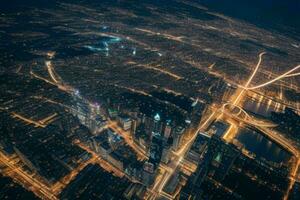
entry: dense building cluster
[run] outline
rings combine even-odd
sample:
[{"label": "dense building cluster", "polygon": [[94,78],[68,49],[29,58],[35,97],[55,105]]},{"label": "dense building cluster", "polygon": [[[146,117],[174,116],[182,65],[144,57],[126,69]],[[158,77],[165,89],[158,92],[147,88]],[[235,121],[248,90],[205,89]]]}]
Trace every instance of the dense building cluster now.
[{"label": "dense building cluster", "polygon": [[[270,27],[252,21],[261,18],[251,13],[251,24],[245,18],[239,19],[235,16],[225,15],[202,5],[210,5],[211,1],[174,0],[162,1],[145,0],[135,2],[119,0],[96,1],[86,0],[75,2],[67,0],[39,1],[27,1],[10,2],[0,8],[0,199],[35,199],[56,200],[60,199],[119,200],[200,200],[260,200],[300,200],[300,145],[299,62],[299,36],[285,24],[276,31]],[[227,13],[233,5],[227,7],[222,3]]]}]

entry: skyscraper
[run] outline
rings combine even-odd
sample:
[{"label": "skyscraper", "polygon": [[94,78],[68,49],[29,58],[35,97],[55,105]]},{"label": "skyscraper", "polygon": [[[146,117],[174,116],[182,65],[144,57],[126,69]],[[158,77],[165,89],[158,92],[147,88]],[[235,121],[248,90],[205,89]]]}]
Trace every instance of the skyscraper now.
[{"label": "skyscraper", "polygon": [[213,135],[210,141],[208,149],[205,160],[207,165],[206,166],[208,170],[207,172],[209,176],[213,177],[214,179],[218,181],[222,181],[228,172],[236,158],[240,155],[240,153],[237,148],[233,145],[225,143],[222,139],[215,135]]},{"label": "skyscraper", "polygon": [[184,131],[185,131],[185,128],[184,128],[180,126],[176,128],[174,132],[173,148],[175,150],[179,150],[177,149],[181,146],[180,145]]},{"label": "skyscraper", "polygon": [[162,127],[161,118],[159,114],[157,113],[154,117],[152,131],[152,137],[155,136],[161,136],[162,131]]},{"label": "skyscraper", "polygon": [[165,140],[168,140],[169,136],[170,137],[172,130],[172,128],[170,124],[170,121],[168,121],[165,127],[164,132],[164,136],[163,136]]}]

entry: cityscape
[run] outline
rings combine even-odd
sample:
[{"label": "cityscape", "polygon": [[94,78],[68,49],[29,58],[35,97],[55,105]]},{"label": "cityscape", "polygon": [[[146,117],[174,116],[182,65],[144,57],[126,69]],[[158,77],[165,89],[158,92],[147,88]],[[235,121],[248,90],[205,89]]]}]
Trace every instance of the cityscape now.
[{"label": "cityscape", "polygon": [[19,200],[169,200],[300,200],[300,22],[300,4],[297,0],[289,2],[260,0],[235,2],[231,0],[218,1],[214,0],[144,0],[140,1],[122,0],[83,0],[79,1],[61,0],[28,1],[14,0],[0,6],[0,85],[0,199]]}]

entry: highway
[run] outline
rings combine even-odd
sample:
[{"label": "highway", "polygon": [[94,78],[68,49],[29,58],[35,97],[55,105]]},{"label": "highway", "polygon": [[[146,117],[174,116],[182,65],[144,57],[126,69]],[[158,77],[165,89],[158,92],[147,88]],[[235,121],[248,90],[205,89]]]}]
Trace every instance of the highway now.
[{"label": "highway", "polygon": [[46,64],[48,72],[50,76],[55,83],[58,83],[59,82],[56,78],[54,74],[52,69],[52,65],[51,61],[46,61]]},{"label": "highway", "polygon": [[46,200],[58,200],[54,194],[53,196],[53,191],[47,186],[36,178],[34,178],[30,175],[28,174],[24,171],[20,167],[15,164],[17,163],[11,163],[10,159],[4,154],[0,151],[0,163],[3,165],[8,167],[11,171],[10,177],[19,182],[24,184],[25,187],[33,192],[39,197]]},{"label": "highway", "polygon": [[[247,122],[252,124],[253,125],[261,127],[266,127],[273,128],[277,126],[277,125],[271,122],[267,122],[262,120],[257,120],[253,117],[248,114],[242,107],[229,103],[224,103],[222,107],[222,112],[224,113],[226,109],[226,106],[232,106],[239,109],[239,112],[237,113],[236,114],[231,111],[231,114],[236,116],[239,119]],[[244,114],[244,117],[240,117],[243,116],[240,114]]]},{"label": "highway", "polygon": [[[248,126],[253,127],[259,130],[272,140],[277,143],[285,149],[287,150],[294,155],[294,156],[299,157],[299,151],[291,145],[291,143],[286,139],[279,134],[272,130],[268,127],[262,126],[260,126],[255,123],[257,121],[251,121],[254,119],[242,119],[235,115],[229,112],[225,111],[224,110],[223,114],[238,121],[248,125]],[[230,138],[234,138],[234,136],[230,136]],[[228,135],[225,137],[229,137]]]},{"label": "highway", "polygon": [[244,86],[245,87],[241,89],[243,90],[239,93],[238,94],[236,98],[235,99],[232,104],[235,105],[240,101],[240,99],[242,96],[245,90],[246,89],[247,89],[252,80],[256,74],[259,68],[262,61],[262,56],[266,53],[264,52],[263,52],[259,54],[259,59],[254,71],[253,72],[247,82]]},{"label": "highway", "polygon": [[166,70],[165,68],[160,65],[157,65],[153,66],[150,64],[136,64],[138,65],[134,65],[138,67],[143,67],[147,69],[157,71],[167,75],[175,79],[175,80],[179,80],[183,78],[183,77],[180,76],[171,72]]},{"label": "highway", "polygon": [[108,172],[112,173],[116,176],[122,178],[122,177],[126,177],[129,180],[134,183],[137,183],[142,184],[133,177],[128,176],[125,172],[116,167],[104,159],[99,155],[89,148],[89,147],[79,141],[75,143],[79,146],[79,147],[83,149],[92,155],[92,157],[91,161],[93,164],[97,164],[101,167]]},{"label": "highway", "polygon": [[57,84],[45,78],[38,75],[31,70],[30,69],[30,74],[35,78],[43,81],[49,84],[56,86],[59,86]]},{"label": "highway", "polygon": [[44,124],[39,122],[40,121],[35,121],[31,119],[25,117],[21,115],[14,112],[11,113],[11,114],[13,118],[17,118],[22,120],[23,121],[27,123],[32,124],[36,127],[44,128],[47,126],[45,125]]},{"label": "highway", "polygon": [[170,170],[164,170],[163,175],[160,179],[160,177],[156,179],[154,184],[150,190],[151,194],[147,199],[155,199],[161,195],[163,194],[163,189],[172,176],[174,174],[178,167],[184,159],[184,157],[187,152],[193,143],[197,136],[200,131],[204,131],[212,122],[216,117],[216,115],[220,115],[219,114],[217,109],[216,111],[212,112],[210,116],[202,123],[194,133],[192,137],[177,151],[172,154],[176,157],[168,164],[167,168]]},{"label": "highway", "polygon": [[[249,87],[258,70],[260,66],[262,61],[262,57],[266,52],[259,53],[259,59],[257,64],[253,72],[244,86],[240,86],[237,91],[235,95],[231,98],[231,104],[237,106],[240,108],[239,114],[243,112],[246,115],[247,119],[241,119],[236,116],[232,116],[235,118],[251,125],[252,126],[257,127],[262,130],[273,140],[278,143],[291,152],[299,159],[298,150],[291,147],[290,143],[276,134],[273,134],[268,131],[266,131],[266,127],[274,127],[275,125],[270,123],[266,124],[265,122],[258,121],[251,117],[240,107],[239,107],[239,103],[243,97],[244,92],[248,90],[254,90],[268,85],[274,83],[274,82],[291,75],[291,73],[300,68],[300,66],[296,66],[296,67],[281,75],[272,80],[260,85],[256,86]],[[191,139],[186,142],[181,149],[173,153],[176,157],[172,160],[168,166],[172,164],[172,167],[169,167],[170,171],[164,171],[162,176],[156,179],[154,184],[150,191],[152,195],[151,195],[146,199],[156,199],[161,194],[164,187],[176,170],[178,166],[184,158],[186,153],[197,136],[198,132],[203,131],[207,128],[207,126],[215,120],[221,118],[222,114],[226,113],[224,109],[226,105],[222,105],[220,109],[216,109],[200,126],[191,138]],[[298,75],[297,73],[293,75]],[[227,137],[229,137],[227,133]]]},{"label": "highway", "polygon": [[25,122],[25,123],[32,124],[36,127],[43,128],[44,128],[49,124],[53,122],[53,121],[57,119],[57,117],[56,119],[57,113],[55,113],[47,117],[46,117],[43,119],[37,121],[21,115],[14,112],[11,112],[11,116],[14,118],[17,118]]},{"label": "highway", "polygon": [[62,178],[54,184],[53,184],[52,188],[53,194],[58,195],[59,195],[64,188],[73,180],[76,178],[76,177],[80,172],[82,170],[89,164],[94,163],[96,158],[94,157],[93,157],[87,161],[81,162],[77,168],[72,170],[71,172]]},{"label": "highway", "polygon": [[99,164],[102,168],[109,172],[113,172],[116,176],[121,177],[122,177],[126,174],[125,173],[105,160],[100,157],[100,155],[99,155],[92,150],[87,146],[84,144],[80,142],[75,143],[81,148],[83,149],[92,155],[93,160],[95,164]]},{"label": "highway", "polygon": [[[289,142],[278,134],[271,131],[269,128],[274,126],[274,124],[264,122],[257,120],[250,116],[239,105],[244,96],[245,91],[249,91],[259,89],[271,84],[282,79],[300,75],[300,73],[295,73],[296,70],[300,68],[300,65],[297,66],[285,73],[267,82],[254,86],[249,86],[257,73],[262,62],[262,58],[265,52],[259,53],[259,59],[253,72],[244,86],[238,85],[238,89],[231,99],[231,103],[224,104],[219,108],[212,111],[204,122],[202,122],[192,135],[178,151],[172,152],[174,158],[166,166],[160,163],[159,168],[161,172],[159,176],[157,176],[153,185],[149,190],[150,194],[146,199],[155,199],[162,196],[168,199],[173,199],[176,197],[165,193],[163,190],[170,179],[179,168],[184,160],[184,157],[199,133],[205,131],[210,124],[217,119],[220,119],[223,114],[227,115],[236,120],[250,125],[260,130],[271,139],[293,153],[297,159],[294,169],[291,172],[291,177],[295,177],[300,162],[299,159],[299,154],[298,150],[291,146]],[[46,64],[49,75],[53,81],[48,80],[35,74],[34,72],[30,71],[31,75],[50,84],[55,85],[60,89],[64,91],[73,93],[74,89],[72,87],[64,85],[59,76],[55,74],[51,61],[47,61]],[[133,148],[141,159],[147,159],[147,156],[143,149],[134,143],[129,133],[117,126],[115,122],[109,121],[108,127],[120,134],[124,138],[126,143]],[[77,144],[92,155],[92,161],[99,164],[102,167],[108,171],[112,171],[119,176],[124,176],[124,173],[106,161],[100,158],[97,154],[81,143]],[[14,116],[40,127],[43,127],[43,121],[36,122],[25,118],[14,113]],[[66,179],[65,183],[66,183],[73,179],[75,175],[82,170],[82,166],[81,166],[64,179]],[[233,105],[240,110],[237,115],[226,110],[226,105]],[[117,87],[121,87],[137,93],[149,96],[147,93],[131,88],[115,85]],[[182,38],[168,35],[162,35],[166,38],[183,42]],[[54,188],[57,194],[65,184],[57,184]],[[180,77],[167,71],[163,71],[163,72],[179,80]],[[142,67],[145,67],[162,72],[159,68],[148,65]],[[140,29],[140,31],[148,32],[150,34],[155,34],[160,35],[160,33],[149,32],[148,30]],[[45,196],[50,197],[48,191],[46,190],[42,192]],[[233,138],[229,135],[237,132],[229,131],[226,137]],[[239,116],[243,113],[245,116],[244,120]],[[238,128],[237,127],[231,126],[229,130]],[[292,180],[289,190],[293,184]],[[45,122],[49,121],[46,117]],[[50,115],[48,119],[52,119]]]},{"label": "highway", "polygon": [[300,178],[299,180],[300,176],[299,178],[300,175],[298,174],[297,173],[299,169],[300,162],[300,158],[299,157],[297,161],[296,162],[298,163],[294,164],[294,166],[292,170],[291,169],[290,178],[290,183],[287,190],[285,195],[283,199],[284,200],[288,200],[289,195],[296,181],[299,182],[300,182]]},{"label": "highway", "polygon": [[291,73],[300,68],[300,65],[297,65],[297,66],[281,75],[265,83],[251,87],[249,87],[245,85],[245,89],[252,90],[258,89],[264,87],[273,83],[279,80],[284,78],[296,76],[300,75],[300,73],[291,74]]}]

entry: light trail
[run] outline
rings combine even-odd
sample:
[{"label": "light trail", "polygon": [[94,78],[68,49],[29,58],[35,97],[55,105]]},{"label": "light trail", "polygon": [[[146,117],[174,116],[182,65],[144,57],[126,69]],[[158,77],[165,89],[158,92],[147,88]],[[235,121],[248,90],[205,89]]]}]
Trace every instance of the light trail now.
[{"label": "light trail", "polygon": [[47,67],[48,72],[50,76],[55,83],[56,83],[60,82],[56,79],[54,74],[52,70],[52,66],[51,61],[46,61],[46,63],[45,63]]},{"label": "light trail", "polygon": [[183,77],[169,71],[165,69],[160,68],[158,67],[163,67],[159,65],[153,66],[150,64],[138,64],[135,66],[139,67],[143,67],[150,70],[161,72],[161,73],[169,76],[175,79],[175,80],[179,80],[184,78]]},{"label": "light trail", "polygon": [[[260,129],[265,130],[266,127],[274,127],[274,124],[266,124],[262,122],[258,122],[251,117],[247,112],[237,105],[245,91],[255,89],[259,87],[263,87],[274,82],[283,78],[289,77],[298,76],[300,73],[290,74],[294,71],[297,70],[300,66],[298,66],[278,77],[264,84],[250,88],[249,86],[254,77],[257,73],[262,61],[262,56],[267,53],[263,52],[259,54],[259,59],[254,71],[253,72],[244,86],[241,86],[242,90],[238,94],[232,101],[232,105],[236,106],[240,109],[239,114],[243,112],[248,119],[242,120],[246,123],[250,123],[254,127],[258,126]],[[190,146],[190,144],[194,141],[200,130],[204,128],[207,124],[211,123],[212,120],[217,119],[226,111],[224,109],[227,104],[223,104],[220,114],[218,109],[209,116],[204,123],[200,126],[191,139],[187,142],[185,144],[181,149],[176,152],[172,152],[178,157],[175,160],[174,167],[170,168],[173,171],[165,172],[163,177],[159,181],[155,183],[154,187],[151,191],[158,191],[158,195],[161,194],[163,189],[183,159],[186,152]],[[269,133],[270,137],[286,148],[294,154],[298,156],[298,152],[295,152],[294,149],[289,147],[289,143],[281,139],[276,137],[276,135],[272,134],[271,137]],[[231,127],[227,134],[229,134],[235,127]],[[219,114],[216,117],[215,114]],[[156,195],[153,197],[154,199]]]},{"label": "light trail", "polygon": [[236,115],[234,116],[241,118],[238,116],[242,113],[244,113],[246,118],[245,119],[241,119],[247,121],[247,120],[252,121],[254,121],[251,123],[261,127],[276,127],[277,125],[272,123],[268,123],[262,122],[256,120],[245,111],[242,107],[235,105],[234,105],[230,103],[226,103],[224,104],[223,104],[222,108],[222,112],[224,112],[226,108],[224,108],[228,105],[231,105],[239,109],[239,112],[237,114],[233,114],[231,115]]},{"label": "light trail", "polygon": [[[283,199],[286,200],[287,200],[290,192],[295,182],[295,177],[297,174],[298,169],[300,164],[300,155],[298,149],[294,148],[287,139],[286,139],[279,134],[272,130],[267,127],[260,126],[250,121],[252,120],[241,120],[245,123],[249,125],[254,127],[260,131],[269,138],[274,141],[292,154],[297,159],[292,170],[290,172],[289,179],[290,177],[290,182],[286,193]],[[224,114],[231,115],[230,113],[224,112]],[[225,136],[228,137],[228,136],[229,135]]]},{"label": "light trail", "polygon": [[147,29],[139,28],[135,28],[136,30],[147,33],[151,35],[162,36],[163,38],[179,42],[183,42],[182,38],[184,37],[182,36],[176,36],[165,33],[155,32]]},{"label": "light trail", "polygon": [[59,114],[55,113],[41,120],[38,121],[42,124],[46,124],[44,123],[50,124],[46,122],[48,122],[53,119]]},{"label": "light trail", "polygon": [[51,200],[56,200],[58,199],[53,193],[51,189],[43,183],[37,179],[39,177],[29,175],[29,174],[24,171],[18,166],[17,167],[16,163],[11,163],[9,158],[4,154],[0,151],[0,163],[1,163],[6,166],[10,169],[12,173],[10,177],[15,180],[27,186],[26,188],[33,192],[35,194],[42,199]]},{"label": "light trail", "polygon": [[[213,118],[218,112],[218,110],[216,110],[204,121],[194,133],[194,134],[185,144],[181,149],[174,153],[177,157],[174,161],[173,159],[173,164],[172,162],[168,165],[174,164],[169,169],[171,170],[166,172],[163,178],[163,180],[160,184],[158,183],[162,180],[161,179],[157,182],[155,183],[155,187],[153,187],[151,191],[157,191],[159,195],[160,193],[161,195],[163,189],[178,167],[184,158],[185,153],[186,153],[190,146],[196,138],[198,134],[199,131],[205,129],[207,125],[211,120],[215,119]],[[155,199],[155,197],[151,197],[154,199]]]},{"label": "light trail", "polygon": [[[184,158],[184,156],[195,139],[200,131],[202,130],[209,124],[214,120],[222,115],[219,111],[219,109],[217,109],[201,124],[193,136],[176,152],[173,153],[176,157],[170,164],[171,167],[166,167],[162,176],[154,185],[153,189],[150,191],[155,193],[154,199],[158,195],[163,195],[164,191],[163,190],[165,186],[173,175]],[[259,59],[254,71],[253,72],[244,87],[243,86],[241,91],[233,101],[233,104],[238,104],[245,90],[249,90],[252,88],[248,88],[251,82],[258,70],[260,66],[262,61],[262,57],[266,52],[259,53]],[[60,81],[56,78],[53,70],[52,69],[51,62],[46,62],[48,72],[54,82],[54,83],[50,81],[46,80],[54,85],[60,85],[59,83]],[[290,74],[297,69],[293,69],[288,72],[266,83],[267,85],[272,83],[283,78],[295,76],[299,75],[300,73]],[[123,86],[115,85],[115,86],[124,88],[133,92],[139,93],[145,95],[150,95],[143,91],[139,91],[135,89]],[[84,149],[89,152],[94,156],[98,156],[93,153],[88,149]],[[162,72],[170,75],[174,75],[169,73],[166,71]],[[107,169],[111,169],[113,166],[109,165]],[[239,112],[244,112],[241,108]],[[260,87],[263,87],[264,84],[261,84]],[[178,78],[177,76],[173,76],[174,78]],[[152,70],[158,70],[157,68]],[[255,86],[254,88],[259,86]]]},{"label": "light trail", "polygon": [[229,128],[224,135],[223,138],[225,141],[229,141],[232,137],[232,135],[230,134],[232,131],[233,130],[237,130],[237,126],[233,124],[231,124]]},{"label": "light trail", "polygon": [[247,87],[246,85],[244,89],[250,90],[254,90],[259,88],[264,87],[277,81],[281,79],[285,78],[289,75],[296,76],[294,75],[298,75],[298,73],[294,74],[290,74],[294,71],[300,68],[300,65],[297,66],[281,75],[274,79],[267,82],[253,87]]},{"label": "light trail", "polygon": [[[297,149],[293,148],[293,147],[285,138],[281,138],[278,134],[274,133],[269,129],[266,129],[267,126],[262,126],[262,124],[256,123],[254,119],[250,116],[250,120],[242,120],[246,123],[250,124],[267,135],[271,139],[276,142],[289,151],[296,157],[297,161],[295,168],[290,173],[291,180],[289,186],[285,195],[283,199],[287,200],[289,196],[289,194],[295,182],[294,176],[296,175],[300,162],[299,153]],[[262,55],[265,55],[261,52],[260,57],[260,58],[255,70],[254,71],[248,81],[242,89],[242,90],[237,97],[232,105],[236,105],[238,101],[239,101],[241,97],[243,92],[246,90],[254,90],[259,88],[264,87],[277,81],[284,78],[293,77],[300,75],[300,73],[291,73],[300,68],[300,65],[297,66],[285,73],[279,76],[272,80],[262,84],[252,87],[248,87],[256,73],[260,65]],[[244,112],[247,117],[249,117],[248,113],[238,106],[240,110],[240,112]],[[223,112],[226,105],[225,103],[222,107],[223,107]],[[255,122],[250,122],[253,121]]]},{"label": "light trail", "polygon": [[[289,186],[285,195],[283,199],[286,200],[287,200],[290,192],[295,182],[295,177],[297,173],[299,165],[300,165],[300,155],[298,149],[295,148],[290,144],[291,143],[279,134],[273,131],[267,127],[261,126],[258,124],[251,122],[252,118],[251,120],[241,120],[245,123],[251,125],[249,126],[253,126],[264,134],[272,140],[279,144],[281,146],[292,154],[297,160],[295,166],[290,172],[290,175],[289,175],[291,182],[290,180]],[[224,114],[231,115],[233,114],[229,113],[228,113],[223,110]]]},{"label": "light trail", "polygon": [[296,164],[290,175],[290,183],[287,190],[285,195],[284,196],[283,200],[287,200],[289,199],[289,195],[291,191],[292,190],[297,178],[298,177],[294,177],[297,176],[297,172],[300,164],[300,158],[296,158],[298,159]]},{"label": "light trail", "polygon": [[257,64],[255,68],[255,69],[250,77],[242,90],[236,98],[233,103],[235,105],[237,104],[245,90],[249,85],[257,72],[259,68],[262,61],[262,57],[265,53],[266,55],[266,52],[263,52],[259,54],[259,59]]},{"label": "light trail", "polygon": [[139,90],[125,86],[120,85],[118,84],[114,84],[113,86],[125,89],[131,91],[131,92],[141,94],[147,96],[152,97],[152,95],[145,92],[141,90]]},{"label": "light trail", "polygon": [[174,151],[174,155],[181,156],[183,156],[187,150],[190,144],[194,141],[197,136],[199,131],[205,127],[213,118],[217,111],[216,111],[212,113],[206,120],[195,132],[195,133],[191,139],[187,142],[185,144],[181,149],[175,152]]},{"label": "light trail", "polygon": [[[36,78],[44,81],[48,83],[57,87],[61,90],[70,94],[70,93],[72,94],[75,90],[74,88],[64,83],[62,79],[55,71],[52,66],[52,65],[51,61],[47,61],[45,62],[47,69],[48,73],[53,81],[51,81],[34,73],[31,68],[30,73],[30,74]],[[54,55],[51,57],[52,54],[50,53],[50,57],[51,59]]]},{"label": "light trail", "polygon": [[251,82],[257,72],[262,61],[262,57],[265,53],[266,55],[266,52],[263,52],[259,54],[259,60],[255,68],[255,69],[245,85],[246,89],[248,86]]},{"label": "light trail", "polygon": [[69,113],[71,110],[74,114],[75,113],[82,115],[85,115],[85,113],[78,111],[78,110],[66,105],[61,103],[45,97],[41,96],[33,96],[33,98],[37,99],[41,99],[45,101],[46,102],[61,106],[62,107],[67,109],[68,111],[69,109]]},{"label": "light trail", "polygon": [[13,118],[17,118],[23,120],[23,121],[28,123],[31,124],[35,125],[35,127],[39,127],[44,128],[47,126],[41,123],[25,117],[20,115],[21,114],[18,114],[14,112],[11,113],[11,114]]},{"label": "light trail", "polygon": [[300,75],[300,71],[299,73],[290,74],[285,76],[285,78],[299,76]]},{"label": "light trail", "polygon": [[31,70],[30,73],[32,76],[40,80],[42,80],[52,85],[57,86],[59,86],[57,84],[47,79],[36,74]]},{"label": "light trail", "polygon": [[61,193],[61,192],[70,182],[76,178],[79,173],[88,165],[95,162],[96,157],[92,157],[87,161],[80,163],[78,167],[74,169],[68,174],[55,183],[52,187],[52,189],[53,193],[57,195]]}]

